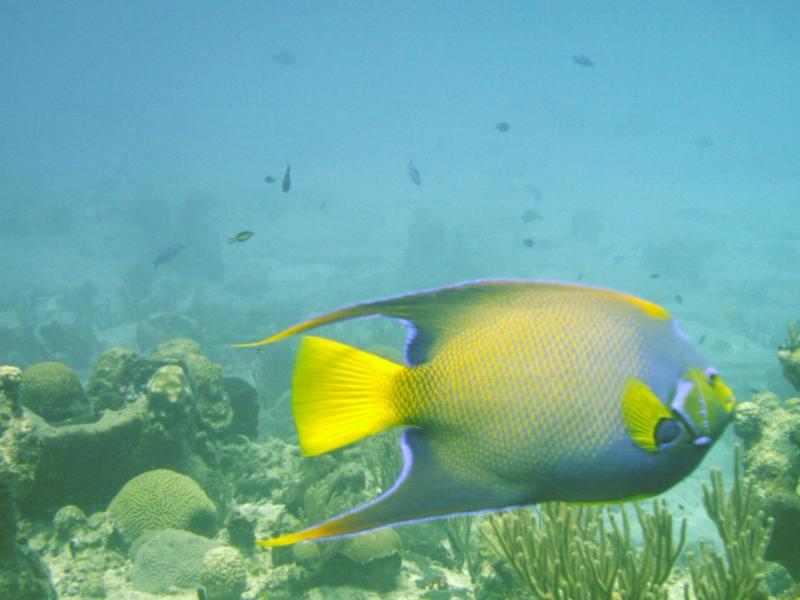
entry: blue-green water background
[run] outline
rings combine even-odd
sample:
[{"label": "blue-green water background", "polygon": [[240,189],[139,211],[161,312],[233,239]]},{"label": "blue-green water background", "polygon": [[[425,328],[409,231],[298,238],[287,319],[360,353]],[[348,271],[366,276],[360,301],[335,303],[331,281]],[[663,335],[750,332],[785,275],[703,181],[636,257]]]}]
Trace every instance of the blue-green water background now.
[{"label": "blue-green water background", "polygon": [[[788,321],[800,318],[800,111],[800,47],[797,41],[800,6],[794,2],[526,2],[514,3],[342,2],[250,3],[180,2],[3,2],[0,24],[0,327],[39,335],[37,327],[54,320],[89,331],[94,342],[77,350],[0,347],[0,363],[63,359],[86,377],[92,360],[105,347],[120,344],[151,350],[136,329],[155,313],[186,316],[196,325],[187,331],[226,371],[249,377],[266,363],[271,383],[259,390],[265,403],[288,388],[292,343],[260,354],[229,349],[227,343],[258,339],[306,316],[359,300],[476,278],[501,277],[579,280],[639,294],[667,306],[697,340],[741,399],[767,387],[786,397],[791,392],[774,357]],[[401,343],[403,333],[389,326],[339,325],[331,334],[354,343]],[[150,262],[173,243],[185,246],[180,255],[153,270]],[[226,239],[244,229],[257,234],[244,244],[228,245]],[[287,161],[292,167],[292,189],[284,195],[279,186]],[[414,186],[406,171],[412,160],[423,182]],[[575,54],[589,55],[595,68],[577,65]],[[542,218],[528,223],[521,216],[531,209]],[[502,120],[511,125],[505,134],[494,128]],[[709,461],[729,463],[718,451]]]}]

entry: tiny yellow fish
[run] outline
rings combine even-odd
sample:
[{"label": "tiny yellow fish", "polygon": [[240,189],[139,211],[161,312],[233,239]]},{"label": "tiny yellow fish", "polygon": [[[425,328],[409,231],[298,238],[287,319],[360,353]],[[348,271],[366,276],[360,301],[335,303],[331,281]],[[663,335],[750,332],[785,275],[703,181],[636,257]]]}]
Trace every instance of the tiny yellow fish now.
[{"label": "tiny yellow fish", "polygon": [[228,243],[233,244],[239,242],[244,242],[248,240],[255,235],[252,231],[245,230],[236,234],[235,236],[228,238]]},{"label": "tiny yellow fish", "polygon": [[267,547],[348,535],[390,525],[548,501],[617,502],[657,495],[683,479],[697,466],[731,420],[736,401],[733,394],[664,308],[645,300],[611,290],[567,283],[531,281],[480,281],[353,305],[300,323],[261,341],[238,346],[251,347],[271,343],[322,325],[358,317],[382,315],[402,320],[410,327],[405,366],[331,340],[305,336],[301,342],[292,384],[292,407],[304,456],[326,453],[394,426],[406,426],[401,442],[404,460],[402,473],[391,489],[367,504],[301,531],[257,542]]}]

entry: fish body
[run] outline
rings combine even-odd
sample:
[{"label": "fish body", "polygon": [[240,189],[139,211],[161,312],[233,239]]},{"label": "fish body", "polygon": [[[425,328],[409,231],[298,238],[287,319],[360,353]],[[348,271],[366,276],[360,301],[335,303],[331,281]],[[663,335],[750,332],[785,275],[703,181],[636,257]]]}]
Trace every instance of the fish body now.
[{"label": "fish body", "polygon": [[252,238],[255,234],[251,231],[245,230],[236,234],[235,236],[228,238],[228,243],[231,244],[244,242]]},{"label": "fish body", "polygon": [[282,191],[285,193],[289,191],[291,187],[291,174],[290,176],[291,170],[290,166],[287,162],[287,166],[282,182]]},{"label": "fish body", "polygon": [[408,171],[409,177],[414,184],[421,187],[421,177],[419,172],[415,166],[413,165],[412,161],[409,161],[407,169]]},{"label": "fish body", "polygon": [[411,325],[404,366],[332,341],[308,336],[302,339],[293,381],[293,408],[302,451],[308,456],[324,453],[395,425],[407,425],[402,442],[404,466],[400,477],[388,492],[361,507],[303,531],[258,543],[269,546],[348,535],[382,526],[547,501],[616,502],[659,494],[690,474],[730,421],[735,399],[712,367],[699,353],[665,309],[650,302],[609,290],[565,283],[487,280],[350,306],[306,321],[251,346],[273,342],[321,325],[355,317],[383,315],[399,319]]},{"label": "fish body", "polygon": [[591,58],[584,54],[576,54],[571,57],[575,63],[583,67],[594,68],[595,64]]},{"label": "fish body", "polygon": [[152,262],[153,269],[157,269],[160,265],[176,257],[183,250],[184,246],[181,244],[176,244],[170,246],[166,248],[160,253],[156,257]]},{"label": "fish body", "polygon": [[501,133],[504,133],[510,130],[510,124],[507,122],[498,122],[495,126],[495,130]]},{"label": "fish body", "polygon": [[268,176],[265,176],[264,181],[269,184],[272,184],[276,182],[277,181],[276,178],[270,175],[266,175]]},{"label": "fish body", "polygon": [[529,223],[542,220],[541,214],[537,211],[532,209],[527,209],[529,210],[524,211],[521,216],[521,220],[526,223]]}]

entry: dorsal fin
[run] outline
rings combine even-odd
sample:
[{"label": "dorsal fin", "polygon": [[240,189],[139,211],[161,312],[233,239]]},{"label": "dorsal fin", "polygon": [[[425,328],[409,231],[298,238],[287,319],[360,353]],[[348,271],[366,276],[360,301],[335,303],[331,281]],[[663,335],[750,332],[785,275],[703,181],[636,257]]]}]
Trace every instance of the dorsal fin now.
[{"label": "dorsal fin", "polygon": [[257,342],[238,344],[234,347],[254,347],[275,342],[320,326],[349,319],[381,315],[402,320],[409,326],[409,334],[406,347],[406,359],[409,364],[416,365],[427,361],[434,354],[439,343],[463,329],[468,322],[473,309],[491,304],[512,302],[521,295],[534,296],[538,292],[559,290],[565,292],[580,292],[594,294],[601,298],[639,309],[649,317],[662,319],[669,318],[669,314],[659,306],[632,296],[609,290],[573,284],[541,281],[487,280],[466,283],[357,304],[335,310],[297,324],[281,332]]},{"label": "dorsal fin", "polygon": [[532,282],[498,281],[486,281],[469,283],[408,294],[356,304],[338,309],[299,323],[259,342],[236,344],[235,347],[254,347],[272,343],[303,332],[328,324],[350,319],[380,315],[403,320],[409,328],[406,350],[407,361],[413,365],[425,362],[433,353],[437,341],[445,338],[459,327],[459,318],[471,308],[484,303],[487,299],[496,298],[509,293],[524,293]]}]

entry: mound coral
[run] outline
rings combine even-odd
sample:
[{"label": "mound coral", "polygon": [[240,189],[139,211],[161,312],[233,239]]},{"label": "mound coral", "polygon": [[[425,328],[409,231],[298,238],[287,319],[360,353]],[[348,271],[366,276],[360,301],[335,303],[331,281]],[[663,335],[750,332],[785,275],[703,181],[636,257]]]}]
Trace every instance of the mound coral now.
[{"label": "mound coral", "polygon": [[56,422],[71,418],[83,416],[88,412],[88,404],[78,377],[69,367],[57,362],[43,362],[32,365],[23,372],[21,385],[20,396],[21,403],[49,422]]},{"label": "mound coral", "polygon": [[173,529],[165,529],[147,535],[145,540],[136,549],[133,559],[133,566],[131,572],[131,581],[135,590],[153,593],[166,593],[171,587],[194,588],[199,587],[203,569],[203,560],[207,552],[216,547],[217,543],[207,538],[186,531]]},{"label": "mound coral", "polygon": [[109,505],[108,510],[117,523],[124,535],[130,540],[134,540],[144,532],[168,528],[184,529],[202,534],[213,534],[216,527],[216,507],[196,482],[187,476],[165,469],[159,469],[143,473],[126,483]]},{"label": "mound coral", "polygon": [[210,549],[205,555],[202,562],[202,570],[200,576],[200,582],[205,590],[207,600],[239,600],[247,585],[247,576],[241,556],[237,550],[227,546],[222,546]]}]

